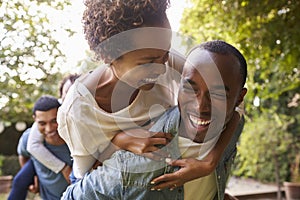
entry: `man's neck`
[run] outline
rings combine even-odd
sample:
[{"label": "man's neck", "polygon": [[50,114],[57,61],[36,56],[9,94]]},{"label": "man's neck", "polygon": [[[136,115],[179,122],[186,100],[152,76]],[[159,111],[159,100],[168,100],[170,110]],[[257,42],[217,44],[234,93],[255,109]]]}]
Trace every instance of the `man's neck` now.
[{"label": "man's neck", "polygon": [[65,144],[65,141],[59,137],[54,137],[56,138],[45,138],[46,143],[47,143],[54,146],[59,146]]}]

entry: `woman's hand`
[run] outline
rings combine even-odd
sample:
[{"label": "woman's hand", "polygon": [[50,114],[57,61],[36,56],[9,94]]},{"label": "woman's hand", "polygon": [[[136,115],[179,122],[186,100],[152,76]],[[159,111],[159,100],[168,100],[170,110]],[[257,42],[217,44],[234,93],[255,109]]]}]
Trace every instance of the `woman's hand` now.
[{"label": "woman's hand", "polygon": [[67,182],[70,184],[70,178],[69,177],[72,171],[72,167],[68,166],[70,165],[65,164],[65,165],[61,171],[62,174]]},{"label": "woman's hand", "polygon": [[34,180],[33,184],[30,185],[28,189],[30,192],[35,193],[33,194],[39,193],[39,184],[38,177],[36,176],[34,176]]},{"label": "woman's hand", "polygon": [[160,145],[167,145],[172,138],[172,136],[170,133],[156,132],[151,132],[147,130],[141,129],[130,129],[132,130],[127,130],[123,132],[118,133],[112,140],[113,143],[121,149],[127,150],[136,154],[140,155],[156,160],[161,160],[168,157],[169,155],[168,153],[160,149]]},{"label": "woman's hand", "polygon": [[182,185],[189,181],[202,177],[206,176],[213,172],[215,168],[216,164],[211,162],[210,160],[204,160],[200,161],[196,159],[192,158],[186,158],[188,159],[183,159],[171,161],[168,160],[170,159],[166,159],[166,161],[169,165],[173,166],[177,166],[181,167],[178,171],[169,174],[165,174],[159,177],[152,180],[150,184],[153,184],[152,190],[160,190],[166,188],[170,188],[170,190],[172,190],[177,187]]}]

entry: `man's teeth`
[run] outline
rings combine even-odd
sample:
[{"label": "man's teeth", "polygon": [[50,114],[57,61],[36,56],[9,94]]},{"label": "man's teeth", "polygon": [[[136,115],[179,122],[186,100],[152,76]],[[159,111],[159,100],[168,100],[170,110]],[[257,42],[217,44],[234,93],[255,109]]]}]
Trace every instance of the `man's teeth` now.
[{"label": "man's teeth", "polygon": [[210,124],[211,120],[201,120],[197,117],[190,115],[190,119],[192,122],[193,123],[199,126],[199,125],[203,125],[202,126]]}]

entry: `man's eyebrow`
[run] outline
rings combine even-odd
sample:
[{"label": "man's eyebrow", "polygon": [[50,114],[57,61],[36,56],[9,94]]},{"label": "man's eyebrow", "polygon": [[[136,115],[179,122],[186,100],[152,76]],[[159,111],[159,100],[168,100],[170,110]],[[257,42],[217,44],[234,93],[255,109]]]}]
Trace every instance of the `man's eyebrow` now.
[{"label": "man's eyebrow", "polygon": [[212,87],[214,90],[223,90],[225,87],[225,91],[229,92],[230,90],[230,88],[228,86],[224,85],[216,85]]},{"label": "man's eyebrow", "polygon": [[[229,92],[230,90],[230,88],[228,86],[224,85],[216,85],[210,88],[213,88],[211,89],[218,90],[223,90],[225,87],[225,91]],[[184,78],[182,79],[184,84],[185,84],[187,83],[191,85],[192,86],[197,84],[192,80],[188,78]]]}]

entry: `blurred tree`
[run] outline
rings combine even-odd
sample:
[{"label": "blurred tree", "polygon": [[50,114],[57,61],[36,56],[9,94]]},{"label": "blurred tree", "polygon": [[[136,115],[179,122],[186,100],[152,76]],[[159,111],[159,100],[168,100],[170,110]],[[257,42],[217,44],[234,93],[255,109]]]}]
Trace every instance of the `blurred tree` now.
[{"label": "blurred tree", "polygon": [[[291,153],[289,144],[282,144],[293,141],[292,144],[300,144],[299,120],[300,110],[299,106],[300,76],[300,64],[299,60],[300,56],[300,1],[296,0],[279,0],[275,1],[267,0],[189,0],[189,6],[184,12],[180,31],[184,34],[192,37],[199,43],[207,40],[218,39],[224,40],[232,44],[242,51],[246,58],[248,63],[248,78],[247,83],[248,93],[245,100],[248,122],[254,122],[257,129],[261,130],[260,134],[251,126],[246,124],[244,133],[242,139],[246,137],[260,137],[256,139],[248,140],[242,144],[240,148],[245,148],[240,152],[239,159],[240,165],[245,167],[239,170],[239,174],[258,177],[258,168],[263,169],[275,169],[267,165],[275,164],[272,162],[261,162],[253,157],[248,155],[250,151],[261,151],[255,155],[268,155],[271,160],[271,152],[264,154],[264,152],[271,151],[277,151],[275,154],[281,159],[281,155],[287,153]],[[271,142],[270,136],[277,138],[276,143],[277,148],[266,143]],[[286,170],[286,165],[282,164],[280,170]],[[285,138],[291,138],[291,140],[285,140]],[[251,166],[245,164],[253,163]]]},{"label": "blurred tree", "polygon": [[27,0],[23,1],[17,0],[2,0],[0,3],[0,92],[0,122],[4,122],[8,125],[13,122],[22,121],[29,122],[32,120],[31,115],[31,109],[34,102],[41,94],[51,94],[57,97],[58,91],[58,84],[63,75],[59,72],[61,68],[59,65],[64,61],[64,55],[60,49],[58,39],[54,36],[60,34],[64,30],[70,35],[74,33],[67,27],[61,27],[59,29],[53,25],[49,18],[48,14],[58,10],[62,10],[65,6],[71,3],[67,0]]}]

